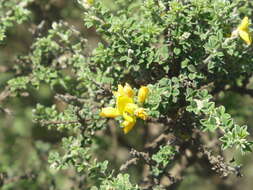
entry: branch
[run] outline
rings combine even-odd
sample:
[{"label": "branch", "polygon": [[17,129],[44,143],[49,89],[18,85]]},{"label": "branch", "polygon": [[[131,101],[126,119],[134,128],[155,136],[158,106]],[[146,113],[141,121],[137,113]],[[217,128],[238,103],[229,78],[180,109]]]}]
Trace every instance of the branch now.
[{"label": "branch", "polygon": [[67,103],[69,103],[71,101],[77,101],[75,102],[84,103],[88,101],[85,99],[79,98],[76,96],[75,96],[68,94],[57,94],[56,93],[55,98],[63,101]]},{"label": "branch", "polygon": [[9,87],[6,87],[0,94],[0,102],[1,102],[5,99],[11,95],[11,93],[9,89]]},{"label": "branch", "polygon": [[72,124],[81,123],[78,121],[51,121],[39,120],[38,122],[44,125],[53,125],[68,124]]},{"label": "branch", "polygon": [[120,170],[120,171],[124,171],[124,170],[128,169],[129,166],[137,164],[137,163],[140,159],[144,160],[146,164],[151,165],[153,164],[149,154],[145,152],[140,152],[132,148],[130,152],[130,153],[132,157],[123,164],[121,165]]},{"label": "branch", "polygon": [[212,155],[212,153],[204,147],[202,146],[203,147],[199,147],[199,151],[202,152],[204,160],[205,159],[207,159],[211,167],[210,167],[214,172],[218,174],[222,177],[224,178],[228,177],[229,174],[236,174],[237,177],[242,177],[241,170],[240,172],[240,167],[233,167],[231,166],[226,164],[223,157],[219,155],[217,156]]},{"label": "branch", "polygon": [[120,172],[127,170],[131,165],[136,165],[139,159],[140,158],[135,158],[137,157],[133,158],[130,158],[132,159],[128,160],[123,164],[121,166],[119,170],[120,170]]},{"label": "branch", "polygon": [[149,154],[145,152],[140,152],[132,148],[130,152],[130,154],[134,157],[138,158],[139,159],[143,159],[146,163],[147,164],[151,165],[152,163],[150,162],[152,162]]}]

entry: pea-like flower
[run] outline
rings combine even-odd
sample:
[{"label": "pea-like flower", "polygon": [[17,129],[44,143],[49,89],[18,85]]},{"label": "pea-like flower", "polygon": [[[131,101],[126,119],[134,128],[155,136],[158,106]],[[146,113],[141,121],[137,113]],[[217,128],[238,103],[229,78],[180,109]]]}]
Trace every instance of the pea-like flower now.
[{"label": "pea-like flower", "polygon": [[240,36],[244,41],[247,45],[251,45],[252,41],[252,37],[250,32],[249,29],[249,19],[246,15],[246,17],[244,17],[240,24],[235,31],[232,32],[232,37],[236,37]]},{"label": "pea-like flower", "polygon": [[127,83],[126,83],[124,87],[122,85],[118,85],[118,91],[112,93],[117,97],[118,96],[125,96],[123,95],[130,97],[131,99],[134,95],[134,91],[131,86]]},{"label": "pea-like flower", "polygon": [[142,104],[144,103],[147,98],[149,93],[149,89],[145,86],[142,86],[139,91],[138,94],[138,102]]},{"label": "pea-like flower", "polygon": [[[139,105],[134,102],[134,91],[130,85],[126,83],[124,87],[122,85],[118,85],[118,91],[113,92],[113,93],[116,98],[116,106],[115,108],[111,107],[102,108],[100,115],[101,117],[114,118],[120,116],[123,118],[123,122],[121,124],[123,128],[124,133],[126,134],[130,131],[132,130],[136,123],[138,117],[139,118],[145,121],[148,117],[148,116],[144,108],[137,106]],[[142,86],[139,91],[137,99],[139,103],[143,104],[148,96],[149,91],[147,87],[146,86]]]}]

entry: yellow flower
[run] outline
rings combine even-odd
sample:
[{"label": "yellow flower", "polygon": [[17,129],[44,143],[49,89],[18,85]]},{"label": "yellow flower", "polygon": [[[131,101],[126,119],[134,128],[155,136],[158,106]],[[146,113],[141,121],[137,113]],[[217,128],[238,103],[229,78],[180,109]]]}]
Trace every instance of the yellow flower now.
[{"label": "yellow flower", "polygon": [[134,115],[136,109],[138,109],[138,105],[137,105],[133,103],[129,103],[127,104],[126,105],[126,106],[124,110],[126,112],[130,114],[130,115]]},{"label": "yellow flower", "polygon": [[[115,92],[113,92],[115,97],[116,97],[116,108],[111,107],[103,108],[102,109],[99,116],[113,118],[120,116],[122,116],[124,120],[121,124],[123,128],[124,133],[127,134],[134,127],[136,123],[137,117],[146,120],[148,116],[144,109],[144,108],[139,107],[138,105],[134,103],[134,92],[130,85],[129,84],[125,84],[124,88],[122,85],[118,85],[118,90]],[[148,93],[148,88],[143,86],[139,91],[138,97],[138,101],[142,103],[144,102],[147,97]]]},{"label": "yellow flower", "polygon": [[126,104],[123,114],[123,117],[125,121],[125,124],[129,124],[126,126],[130,125],[132,127],[125,127],[127,128],[126,131],[124,126],[123,124],[124,130],[124,132],[127,133],[133,128],[133,126],[136,122],[136,117],[140,118],[144,120],[146,120],[148,116],[144,109],[143,108],[139,108],[137,104],[131,103],[127,103],[129,104]]},{"label": "yellow flower", "polygon": [[127,96],[118,96],[116,102],[116,108],[122,116],[123,111],[124,111],[127,104],[132,103],[134,102],[132,98],[130,98]]},{"label": "yellow flower", "polygon": [[127,121],[125,120],[122,124],[124,133],[126,134],[130,131],[131,131],[134,126],[136,122],[137,121],[129,122],[131,121]]},{"label": "yellow flower", "polygon": [[[129,109],[131,110],[126,110],[128,109],[124,110],[124,111],[122,115],[124,120],[122,124],[124,133],[127,134],[134,126],[136,122],[136,118],[133,114],[132,112],[133,112],[132,108]],[[126,106],[127,107],[130,105]]]},{"label": "yellow flower", "polygon": [[127,96],[131,98],[134,96],[134,91],[128,83],[126,83],[124,87],[124,91]]},{"label": "yellow flower", "polygon": [[140,118],[144,120],[145,120],[149,117],[148,116],[144,109],[142,108],[137,108],[135,111],[135,115]]},{"label": "yellow flower", "polygon": [[105,107],[107,108],[102,108],[101,113],[100,111],[100,116],[103,117],[115,118],[116,117],[120,115],[117,109],[115,108],[109,107]]},{"label": "yellow flower", "polygon": [[135,116],[140,118],[144,120],[146,120],[148,116],[144,109],[144,108],[137,107],[139,106],[137,104],[129,103],[127,104],[126,104],[123,115],[124,118],[124,113],[126,113],[130,116],[133,117]]},{"label": "yellow flower", "polygon": [[249,20],[247,16],[245,16],[242,21],[240,25],[238,26],[238,30],[241,30],[248,31],[249,27]]},{"label": "yellow flower", "polygon": [[134,91],[128,83],[126,83],[124,87],[122,85],[118,85],[118,91],[114,92],[116,91],[113,92],[116,97],[119,96],[127,96],[131,98],[134,96]]},{"label": "yellow flower", "polygon": [[252,37],[250,32],[249,29],[249,20],[247,16],[245,17],[244,17],[240,24],[235,31],[232,32],[232,37],[237,37],[239,35],[244,41],[247,45],[251,45],[252,41]]},{"label": "yellow flower", "polygon": [[144,103],[146,99],[148,96],[149,90],[146,86],[142,86],[139,90],[138,95],[138,102],[140,103]]}]

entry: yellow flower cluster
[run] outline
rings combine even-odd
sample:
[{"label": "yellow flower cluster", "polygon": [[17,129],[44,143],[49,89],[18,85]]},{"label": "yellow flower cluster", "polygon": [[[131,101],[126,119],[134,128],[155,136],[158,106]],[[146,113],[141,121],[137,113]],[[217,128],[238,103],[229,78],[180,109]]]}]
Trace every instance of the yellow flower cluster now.
[{"label": "yellow flower cluster", "polygon": [[143,86],[139,89],[137,99],[138,104],[137,105],[134,101],[134,91],[130,85],[129,84],[125,84],[124,88],[122,85],[118,85],[118,91],[113,92],[113,93],[116,98],[116,106],[115,108],[111,107],[102,108],[100,115],[102,117],[114,118],[120,116],[122,116],[124,120],[121,124],[123,126],[123,130],[126,135],[134,126],[136,122],[137,118],[142,118],[140,119],[146,120],[148,116],[144,109],[144,108],[138,106],[140,106],[144,103],[148,96],[149,90],[146,86]]},{"label": "yellow flower cluster", "polygon": [[250,32],[249,29],[249,21],[248,17],[244,17],[240,24],[235,31],[232,32],[232,37],[237,37],[239,35],[244,41],[247,45],[251,45],[252,41],[252,37]]}]

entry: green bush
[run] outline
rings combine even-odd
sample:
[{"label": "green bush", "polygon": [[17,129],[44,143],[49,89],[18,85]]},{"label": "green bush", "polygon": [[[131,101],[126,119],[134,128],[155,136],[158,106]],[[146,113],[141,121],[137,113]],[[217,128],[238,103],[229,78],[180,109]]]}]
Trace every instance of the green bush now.
[{"label": "green bush", "polygon": [[[251,37],[252,2],[241,0],[230,1],[222,0],[156,0],[134,1],[130,0],[102,1],[80,0],[76,2],[47,0],[39,2],[32,0],[21,1],[13,0],[8,1],[0,0],[0,44],[4,47],[0,57],[5,61],[1,81],[0,108],[3,126],[0,127],[0,141],[3,147],[0,153],[0,185],[4,189],[87,189],[95,190],[176,189],[184,188],[184,176],[217,176],[242,176],[240,169],[242,155],[251,151],[253,143],[250,139],[246,119],[238,124],[235,114],[230,113],[232,105],[227,104],[225,96],[232,92],[252,96],[253,92],[249,87],[253,72],[252,64],[253,60]],[[23,31],[24,38],[28,45],[15,41],[15,36],[19,31]],[[143,87],[148,88],[148,93],[143,91],[145,97],[140,102],[140,91]],[[14,48],[13,53],[7,53],[12,44]],[[238,113],[245,108],[238,107]],[[225,179],[219,183],[226,185]],[[102,111],[110,106],[107,112]]]}]

